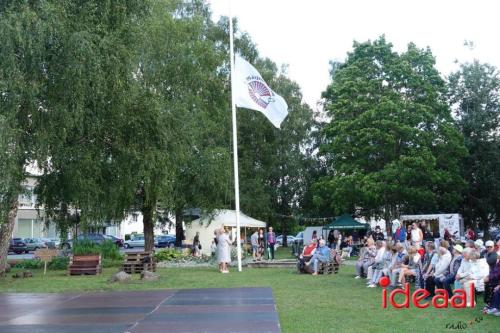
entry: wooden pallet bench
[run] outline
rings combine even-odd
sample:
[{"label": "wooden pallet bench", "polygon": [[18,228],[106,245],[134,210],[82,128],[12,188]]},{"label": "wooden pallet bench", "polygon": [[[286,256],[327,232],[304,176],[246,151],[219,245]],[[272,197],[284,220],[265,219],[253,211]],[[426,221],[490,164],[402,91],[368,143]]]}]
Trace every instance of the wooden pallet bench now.
[{"label": "wooden pallet bench", "polygon": [[[340,257],[335,250],[332,249],[330,252],[330,260],[327,262],[319,262],[318,267],[318,274],[337,274],[339,270],[341,259]],[[303,269],[300,269],[300,266],[297,262],[297,266],[300,273],[307,273],[312,274],[313,272],[313,268],[312,264],[304,267]]]},{"label": "wooden pallet bench", "polygon": [[102,273],[101,255],[73,255],[70,259],[68,270],[68,275],[96,275]]},{"label": "wooden pallet bench", "polygon": [[147,271],[156,272],[156,263],[154,257],[154,252],[128,252],[124,254],[126,255],[125,259],[122,265],[122,270],[129,274],[137,274],[143,271]]}]

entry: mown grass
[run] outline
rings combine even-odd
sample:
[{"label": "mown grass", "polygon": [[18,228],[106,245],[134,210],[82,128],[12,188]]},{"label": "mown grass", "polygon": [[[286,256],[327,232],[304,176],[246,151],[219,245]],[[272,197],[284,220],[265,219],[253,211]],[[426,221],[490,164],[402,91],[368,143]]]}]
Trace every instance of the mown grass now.
[{"label": "mown grass", "polygon": [[[267,287],[272,287],[283,332],[312,332],[316,333],[345,332],[444,332],[457,331],[445,328],[447,324],[462,322],[469,326],[462,332],[500,332],[500,318],[482,315],[481,310],[483,304],[480,298],[475,309],[416,309],[412,307],[408,309],[381,309],[381,289],[366,288],[364,280],[354,280],[354,268],[350,266],[342,266],[338,275],[312,277],[298,274],[293,269],[245,269],[241,274],[234,270],[228,275],[219,274],[215,268],[194,268],[158,269],[161,279],[155,282],[142,283],[135,275],[132,282],[125,284],[109,284],[106,279],[118,269],[114,268],[105,269],[100,276],[77,276],[69,277],[62,271],[52,271],[43,276],[43,271],[33,270],[35,277],[27,279],[13,279],[9,277],[0,280],[0,292],[17,293],[114,291],[195,288]],[[475,323],[474,319],[482,317],[480,323]]]}]

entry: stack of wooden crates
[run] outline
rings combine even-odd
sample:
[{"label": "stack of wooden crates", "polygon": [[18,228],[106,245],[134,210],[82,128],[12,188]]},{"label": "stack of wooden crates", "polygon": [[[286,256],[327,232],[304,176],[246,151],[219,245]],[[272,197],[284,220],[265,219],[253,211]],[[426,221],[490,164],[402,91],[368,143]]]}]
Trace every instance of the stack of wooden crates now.
[{"label": "stack of wooden crates", "polygon": [[129,252],[125,253],[126,257],[122,265],[122,270],[129,274],[137,274],[143,271],[147,271],[156,272],[156,263],[154,257],[154,252]]}]

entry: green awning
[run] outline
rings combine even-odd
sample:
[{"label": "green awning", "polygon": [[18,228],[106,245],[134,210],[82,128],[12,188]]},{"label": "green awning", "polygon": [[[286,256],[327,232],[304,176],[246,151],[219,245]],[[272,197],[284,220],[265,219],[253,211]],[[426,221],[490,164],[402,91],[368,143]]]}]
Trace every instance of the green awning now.
[{"label": "green awning", "polygon": [[329,224],[323,227],[323,230],[350,230],[369,229],[370,227],[368,223],[361,223],[352,218],[349,214],[345,214],[336,218]]}]

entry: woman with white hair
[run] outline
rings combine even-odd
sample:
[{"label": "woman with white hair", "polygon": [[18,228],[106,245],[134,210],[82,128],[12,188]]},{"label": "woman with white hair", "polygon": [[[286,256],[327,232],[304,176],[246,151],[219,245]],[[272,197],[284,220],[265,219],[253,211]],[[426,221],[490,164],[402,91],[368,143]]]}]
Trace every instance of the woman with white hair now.
[{"label": "woman with white hair", "polygon": [[473,295],[471,294],[470,287],[472,283],[475,289],[479,291],[484,290],[484,279],[489,273],[489,267],[484,259],[479,260],[480,254],[472,248],[466,248],[463,252],[463,258],[462,263],[456,275],[455,287],[462,288],[465,290],[467,302],[467,307],[474,307],[476,303],[472,304]]}]

